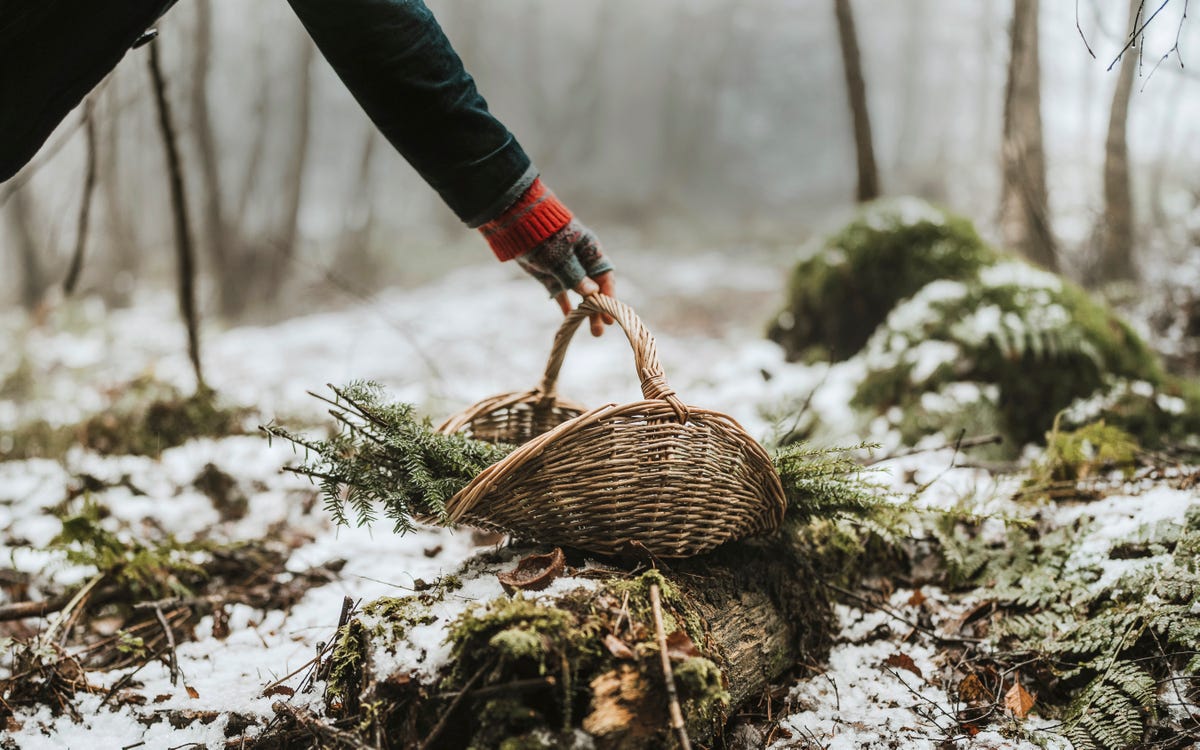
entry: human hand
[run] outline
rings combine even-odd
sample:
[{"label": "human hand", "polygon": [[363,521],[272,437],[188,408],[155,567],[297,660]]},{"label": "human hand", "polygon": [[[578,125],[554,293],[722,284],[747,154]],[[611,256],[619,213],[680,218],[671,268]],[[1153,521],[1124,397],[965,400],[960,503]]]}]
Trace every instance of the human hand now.
[{"label": "human hand", "polygon": [[[613,296],[615,289],[615,279],[611,262],[603,255],[598,239],[592,231],[577,221],[573,220],[535,248],[516,258],[518,264],[528,273],[540,282],[554,298],[565,315],[573,309],[567,290],[572,290],[584,297],[597,293]],[[596,313],[590,316],[590,328],[593,336],[601,336],[605,326],[614,322],[610,315]]]}]

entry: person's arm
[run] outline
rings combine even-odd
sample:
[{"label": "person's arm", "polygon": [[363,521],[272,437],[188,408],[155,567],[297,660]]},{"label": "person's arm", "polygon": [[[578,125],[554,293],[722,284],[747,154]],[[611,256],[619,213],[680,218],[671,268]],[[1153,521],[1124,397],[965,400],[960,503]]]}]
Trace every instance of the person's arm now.
[{"label": "person's arm", "polygon": [[383,134],[468,226],[480,228],[500,260],[516,259],[570,310],[564,290],[612,292],[611,266],[600,252],[598,242],[542,184],[535,167],[513,135],[493,115],[431,12],[421,0],[288,0],[320,50]]}]

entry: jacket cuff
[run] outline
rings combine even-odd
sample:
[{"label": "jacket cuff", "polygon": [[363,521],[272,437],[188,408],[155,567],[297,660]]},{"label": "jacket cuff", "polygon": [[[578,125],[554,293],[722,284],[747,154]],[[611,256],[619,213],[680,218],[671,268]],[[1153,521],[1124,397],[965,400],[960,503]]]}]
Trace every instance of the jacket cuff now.
[{"label": "jacket cuff", "polygon": [[572,214],[539,179],[535,179],[522,196],[499,216],[478,228],[499,260],[504,261],[513,259],[538,246],[568,224],[573,218]]}]

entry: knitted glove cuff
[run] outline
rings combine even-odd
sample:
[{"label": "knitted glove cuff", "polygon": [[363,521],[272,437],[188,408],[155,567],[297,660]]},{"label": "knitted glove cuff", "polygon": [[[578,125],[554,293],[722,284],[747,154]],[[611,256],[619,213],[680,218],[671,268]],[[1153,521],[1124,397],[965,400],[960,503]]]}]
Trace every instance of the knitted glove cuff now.
[{"label": "knitted glove cuff", "polygon": [[521,197],[511,206],[494,219],[482,225],[479,229],[499,260],[506,261],[518,257],[542,243],[564,227],[572,220],[573,215],[539,179],[535,180]]}]

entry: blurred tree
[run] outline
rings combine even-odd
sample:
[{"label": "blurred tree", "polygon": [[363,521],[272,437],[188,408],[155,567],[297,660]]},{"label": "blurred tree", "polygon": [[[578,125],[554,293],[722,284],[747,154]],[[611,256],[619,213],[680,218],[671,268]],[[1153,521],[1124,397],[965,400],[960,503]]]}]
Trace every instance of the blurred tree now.
[{"label": "blurred tree", "polygon": [[[1139,40],[1137,48],[1129,47],[1122,54],[1111,106],[1105,149],[1104,176],[1104,208],[1098,229],[1099,252],[1088,279],[1092,284],[1135,279],[1136,271],[1133,261],[1134,243],[1134,223],[1127,137],[1127,120],[1134,79],[1143,40]],[[1139,14],[1145,0],[1130,0],[1130,34],[1133,38],[1137,33]]]},{"label": "blurred tree", "polygon": [[281,221],[275,234],[275,248],[273,268],[269,282],[268,299],[274,299],[285,280],[295,256],[299,238],[299,226],[300,210],[306,173],[311,127],[313,91],[312,71],[316,48],[314,43],[306,37],[301,40],[298,53],[296,87],[294,97],[295,111],[290,121],[294,124],[286,171],[281,185],[283,193],[283,208]]},{"label": "blurred tree", "polygon": [[219,160],[209,104],[208,84],[211,63],[213,9],[211,0],[196,0],[193,4],[195,11],[195,30],[192,47],[190,101],[190,131],[194,140],[201,179],[201,222],[197,236],[198,241],[204,248],[218,282],[218,307],[223,316],[239,310],[241,302],[236,298],[242,291],[234,276],[241,273],[229,259],[234,252],[230,241],[232,233],[224,213]]},{"label": "blurred tree", "polygon": [[857,186],[857,200],[864,203],[879,196],[880,190],[872,137],[861,58],[850,0],[834,0],[841,52],[853,122],[858,171]]},{"label": "blurred tree", "polygon": [[34,202],[29,185],[25,184],[11,193],[8,211],[9,222],[15,239],[15,250],[20,271],[20,297],[22,305],[29,310],[36,308],[40,301],[47,286],[44,273],[39,259],[39,247],[34,232],[34,226],[38,225]]},{"label": "blurred tree", "polygon": [[1010,29],[1011,47],[1005,96],[1002,145],[1003,177],[1000,213],[1000,226],[1005,244],[1024,255],[1032,261],[1052,271],[1058,271],[1057,250],[1050,224],[1042,130],[1038,28],[1039,0],[1014,0],[1012,21]]}]

